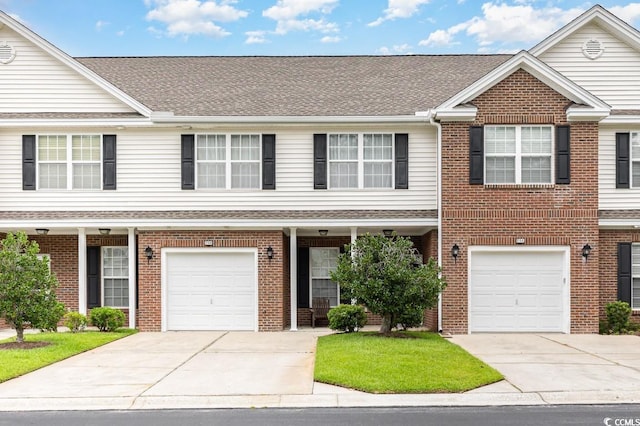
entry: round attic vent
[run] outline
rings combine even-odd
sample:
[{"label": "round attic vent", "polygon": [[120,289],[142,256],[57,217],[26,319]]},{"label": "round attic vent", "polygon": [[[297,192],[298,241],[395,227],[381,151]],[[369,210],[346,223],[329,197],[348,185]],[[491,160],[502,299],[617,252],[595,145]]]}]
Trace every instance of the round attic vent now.
[{"label": "round attic vent", "polygon": [[14,48],[6,42],[0,42],[0,63],[5,64],[7,64],[14,60],[16,53]]},{"label": "round attic vent", "polygon": [[596,59],[602,55],[604,51],[604,47],[603,43],[598,40],[594,39],[589,39],[583,44],[582,49],[584,56],[590,59]]}]

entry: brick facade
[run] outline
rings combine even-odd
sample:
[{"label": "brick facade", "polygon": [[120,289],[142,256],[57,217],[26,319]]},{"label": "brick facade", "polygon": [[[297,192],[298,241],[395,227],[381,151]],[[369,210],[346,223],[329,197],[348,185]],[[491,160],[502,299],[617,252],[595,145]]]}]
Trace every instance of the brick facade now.
[{"label": "brick facade", "polygon": [[[460,255],[455,263],[450,255],[442,256],[443,272],[448,284],[443,294],[443,330],[452,333],[466,333],[468,329],[468,296],[467,255],[470,245],[515,245],[515,238],[525,238],[527,245],[553,245],[570,246],[571,284],[571,333],[589,333],[598,331],[598,122],[571,122],[571,183],[567,185],[469,185],[469,126],[491,124],[539,124],[566,125],[566,108],[571,102],[523,70],[519,70],[472,101],[478,109],[475,123],[447,122],[442,124],[442,251],[446,254],[455,243],[460,247]],[[580,252],[586,242],[594,248],[588,262],[584,262]]]}]

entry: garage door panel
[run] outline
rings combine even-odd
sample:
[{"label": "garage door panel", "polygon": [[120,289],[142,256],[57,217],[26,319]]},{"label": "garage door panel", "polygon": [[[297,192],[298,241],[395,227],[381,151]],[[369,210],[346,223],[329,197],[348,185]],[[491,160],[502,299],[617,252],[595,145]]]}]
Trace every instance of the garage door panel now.
[{"label": "garage door panel", "polygon": [[166,280],[167,290],[167,329],[174,330],[255,330],[256,296],[255,254],[245,252],[203,252],[167,253],[167,276]]},{"label": "garage door panel", "polygon": [[564,280],[564,251],[544,252],[536,251],[508,252],[472,252],[470,259],[469,292],[469,331],[562,331],[564,312],[563,288]]}]

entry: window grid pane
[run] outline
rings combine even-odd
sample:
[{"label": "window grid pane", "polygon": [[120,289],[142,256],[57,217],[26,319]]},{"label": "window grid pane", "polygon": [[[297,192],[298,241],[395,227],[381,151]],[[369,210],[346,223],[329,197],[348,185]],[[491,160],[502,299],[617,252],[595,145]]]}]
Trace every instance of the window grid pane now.
[{"label": "window grid pane", "polygon": [[326,297],[330,299],[330,305],[334,306],[338,305],[338,287],[336,283],[330,280],[330,272],[335,270],[339,254],[339,250],[332,248],[313,248],[310,250],[311,262],[311,297]]},{"label": "window grid pane", "polygon": [[196,148],[197,176],[197,184],[198,188],[210,188],[217,189],[226,187],[226,135],[220,135],[212,134],[210,135],[198,135]]},{"label": "window grid pane", "polygon": [[551,179],[551,157],[536,157],[532,156],[530,157],[522,157],[522,170],[521,175],[522,183],[550,183]]},{"label": "window grid pane", "polygon": [[40,189],[67,189],[67,167],[66,163],[61,164],[53,163],[39,164],[39,175],[38,184]]},{"label": "window grid pane", "polygon": [[100,164],[73,164],[73,189],[100,189],[101,185],[101,168]]},{"label": "window grid pane", "polygon": [[515,183],[515,157],[486,157],[486,182],[489,184]]},{"label": "window grid pane", "polygon": [[127,307],[129,303],[128,290],[128,247],[103,247],[102,253],[103,255],[103,279],[104,301],[104,306]]},{"label": "window grid pane", "polygon": [[260,135],[231,135],[230,149],[231,151],[231,189],[260,189]]},{"label": "window grid pane", "polygon": [[330,188],[358,188],[358,162],[331,162],[329,169],[329,178],[330,176],[329,184]]},{"label": "window grid pane", "polygon": [[487,154],[515,154],[516,150],[516,129],[512,126],[509,127],[505,126],[494,126],[492,127],[487,127],[485,133],[485,150]]}]

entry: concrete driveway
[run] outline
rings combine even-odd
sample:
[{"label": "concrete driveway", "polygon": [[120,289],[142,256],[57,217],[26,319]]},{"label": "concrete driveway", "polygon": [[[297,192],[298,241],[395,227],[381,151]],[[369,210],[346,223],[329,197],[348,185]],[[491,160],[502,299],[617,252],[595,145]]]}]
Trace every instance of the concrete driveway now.
[{"label": "concrete driveway", "polygon": [[477,392],[538,394],[546,403],[565,403],[569,399],[579,400],[583,403],[615,402],[623,398],[626,403],[630,399],[637,401],[640,396],[640,337],[626,335],[620,336],[549,334],[476,334],[453,336],[452,341],[504,374],[505,381],[472,391]]},{"label": "concrete driveway", "polygon": [[125,408],[161,405],[163,401],[195,397],[202,401],[212,396],[311,394],[313,389],[313,376],[314,358],[317,336],[328,332],[308,332],[255,333],[249,332],[187,332],[139,333],[95,349],[26,375],[0,384],[0,410],[15,409],[33,409],[34,404],[40,409],[69,409],[70,404],[75,408]]},{"label": "concrete driveway", "polygon": [[640,336],[619,336],[543,334],[483,334],[454,336],[451,340],[500,371],[507,380],[460,394],[370,394],[313,382],[313,369],[317,336],[330,333],[325,330],[271,333],[233,332],[187,332],[139,333],[0,384],[0,411],[37,410],[56,410],[265,407],[463,406],[620,403],[640,403]]}]

